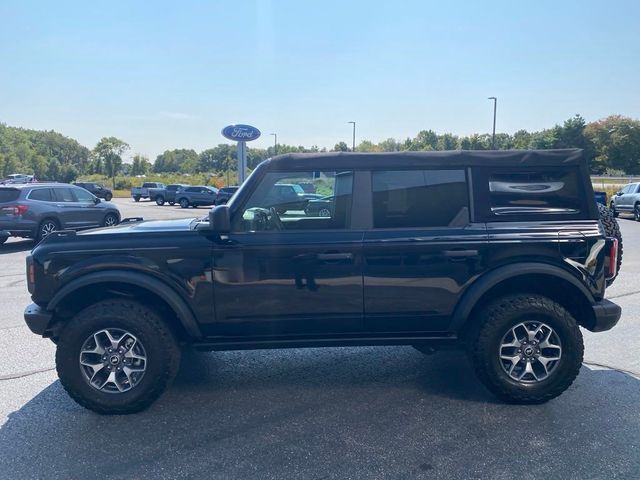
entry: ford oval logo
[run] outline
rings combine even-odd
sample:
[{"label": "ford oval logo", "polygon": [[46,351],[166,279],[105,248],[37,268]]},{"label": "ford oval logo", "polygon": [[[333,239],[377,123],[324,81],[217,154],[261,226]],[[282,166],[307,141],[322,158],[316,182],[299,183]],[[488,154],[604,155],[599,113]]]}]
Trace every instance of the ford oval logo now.
[{"label": "ford oval logo", "polygon": [[260,137],[261,133],[258,129],[254,127],[249,125],[239,124],[231,125],[225,127],[222,131],[222,135],[226,138],[233,141],[250,141],[255,140]]}]

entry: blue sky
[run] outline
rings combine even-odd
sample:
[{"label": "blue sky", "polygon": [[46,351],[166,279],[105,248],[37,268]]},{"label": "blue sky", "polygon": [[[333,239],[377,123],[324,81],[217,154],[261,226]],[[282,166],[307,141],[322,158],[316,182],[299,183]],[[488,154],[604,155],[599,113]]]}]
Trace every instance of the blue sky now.
[{"label": "blue sky", "polygon": [[340,140],[351,142],[351,119],[357,122],[357,140],[403,139],[424,129],[461,134],[489,132],[493,107],[486,97],[498,96],[498,131],[534,130],[548,127],[579,112],[589,121],[611,114],[640,117],[640,3],[636,1],[401,1],[215,1],[93,2],[2,0],[0,7],[0,122],[29,128],[52,129],[72,137],[91,148],[103,136],[117,136],[153,160],[158,153],[171,148],[203,149],[225,141],[219,130],[230,122],[255,124],[264,135],[252,145],[265,147],[274,141],[267,133],[276,132],[281,143],[331,147]]}]

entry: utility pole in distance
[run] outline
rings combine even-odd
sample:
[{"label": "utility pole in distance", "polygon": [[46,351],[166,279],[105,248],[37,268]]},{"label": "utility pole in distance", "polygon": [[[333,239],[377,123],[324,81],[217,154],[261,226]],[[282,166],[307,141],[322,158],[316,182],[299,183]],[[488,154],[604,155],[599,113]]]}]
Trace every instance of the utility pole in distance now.
[{"label": "utility pole in distance", "polygon": [[494,104],[493,117],[493,122],[492,141],[492,149],[495,150],[495,141],[496,121],[497,100],[497,97],[488,97],[489,100],[493,100]]},{"label": "utility pole in distance", "polygon": [[355,152],[355,142],[356,122],[354,121],[350,121],[346,123],[348,123],[353,125],[352,144],[352,152]]},{"label": "utility pole in distance", "polygon": [[270,133],[270,135],[274,136],[274,156],[277,156],[277,133]]}]

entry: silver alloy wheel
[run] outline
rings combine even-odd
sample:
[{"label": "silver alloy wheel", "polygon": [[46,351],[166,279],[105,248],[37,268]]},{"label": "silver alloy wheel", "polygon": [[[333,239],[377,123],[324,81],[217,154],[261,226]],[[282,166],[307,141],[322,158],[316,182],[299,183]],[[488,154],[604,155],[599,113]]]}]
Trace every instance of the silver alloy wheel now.
[{"label": "silver alloy wheel", "polygon": [[57,230],[57,226],[54,222],[50,221],[46,221],[46,222],[42,224],[40,231],[41,231],[41,238],[45,239],[44,238],[53,232]]},{"label": "silver alloy wheel", "polygon": [[109,214],[105,219],[105,226],[108,227],[115,226],[117,223],[117,219],[114,214]]},{"label": "silver alloy wheel", "polygon": [[318,215],[321,217],[331,217],[331,211],[327,208],[323,208],[319,210]]},{"label": "silver alloy wheel", "polygon": [[546,324],[536,321],[525,321],[511,328],[503,337],[499,349],[499,357],[502,367],[509,377],[519,382],[528,384],[543,381],[558,367],[562,354],[562,345],[559,337],[555,331]]},{"label": "silver alloy wheel", "polygon": [[79,359],[81,370],[88,383],[97,390],[107,393],[123,393],[135,387],[142,379],[146,370],[147,360],[145,349],[141,342],[131,333],[121,329],[109,328],[96,332],[87,338],[81,348]]}]

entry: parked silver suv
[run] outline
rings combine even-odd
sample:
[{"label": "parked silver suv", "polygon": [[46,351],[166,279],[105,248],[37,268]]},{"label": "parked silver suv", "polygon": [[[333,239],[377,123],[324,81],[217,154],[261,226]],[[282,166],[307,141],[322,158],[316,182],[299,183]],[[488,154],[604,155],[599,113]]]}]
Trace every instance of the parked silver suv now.
[{"label": "parked silver suv", "polygon": [[120,214],[116,206],[109,202],[102,201],[83,188],[66,184],[48,183],[33,183],[35,184],[8,185],[0,187],[0,244],[4,243],[11,236],[29,238],[33,238],[38,242],[55,230],[64,229],[70,229],[77,230],[96,227],[117,225],[120,221]]},{"label": "parked silver suv", "polygon": [[640,183],[629,183],[614,195],[612,197],[610,203],[610,208],[616,217],[617,217],[619,213],[633,213],[636,221],[640,221]]}]

